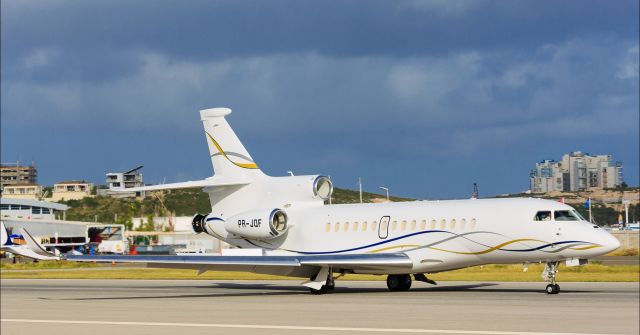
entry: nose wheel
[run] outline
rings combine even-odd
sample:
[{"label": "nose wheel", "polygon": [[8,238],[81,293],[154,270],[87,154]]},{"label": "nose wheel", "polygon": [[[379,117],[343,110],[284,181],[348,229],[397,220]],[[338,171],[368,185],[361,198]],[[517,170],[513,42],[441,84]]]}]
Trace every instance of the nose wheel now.
[{"label": "nose wheel", "polygon": [[557,284],[548,284],[546,287],[546,293],[549,294],[558,294],[560,291],[560,286]]},{"label": "nose wheel", "polygon": [[551,283],[547,285],[545,290],[547,294],[558,294],[560,291],[560,286],[556,282],[556,275],[558,271],[559,262],[547,262],[544,269],[542,273],[542,278],[547,281]]}]

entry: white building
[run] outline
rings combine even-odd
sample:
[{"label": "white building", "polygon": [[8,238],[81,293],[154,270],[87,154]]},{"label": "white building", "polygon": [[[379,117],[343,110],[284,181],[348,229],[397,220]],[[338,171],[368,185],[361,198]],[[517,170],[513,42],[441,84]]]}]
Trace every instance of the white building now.
[{"label": "white building", "polygon": [[129,188],[140,187],[144,186],[142,174],[140,171],[144,166],[139,166],[131,170],[124,172],[110,172],[106,174],[106,182],[108,189],[106,190],[99,190],[98,194],[104,196],[124,197],[145,196],[140,192],[121,192]]},{"label": "white building", "polygon": [[57,203],[26,199],[4,198],[0,198],[0,215],[2,219],[48,220],[56,220],[56,214],[61,217],[63,212],[69,209],[69,206]]},{"label": "white building", "polygon": [[530,189],[532,193],[545,193],[555,191],[565,192],[584,191],[595,188],[601,189],[618,187],[623,183],[622,174],[622,163],[613,161],[612,155],[598,155],[592,156],[588,154],[578,151],[563,155],[562,160],[558,162],[551,160],[545,160],[536,164],[530,175]]}]

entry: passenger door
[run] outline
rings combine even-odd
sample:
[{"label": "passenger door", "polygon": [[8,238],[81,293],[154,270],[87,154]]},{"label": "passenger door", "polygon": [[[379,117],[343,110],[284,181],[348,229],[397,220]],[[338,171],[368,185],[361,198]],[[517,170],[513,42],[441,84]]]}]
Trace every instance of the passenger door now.
[{"label": "passenger door", "polygon": [[383,216],[380,220],[378,228],[379,239],[386,239],[388,236],[389,224],[390,220],[390,216]]}]

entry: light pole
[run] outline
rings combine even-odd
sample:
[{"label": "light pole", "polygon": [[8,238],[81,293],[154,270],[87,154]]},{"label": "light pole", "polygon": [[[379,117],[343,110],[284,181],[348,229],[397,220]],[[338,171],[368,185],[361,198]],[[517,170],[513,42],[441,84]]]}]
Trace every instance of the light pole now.
[{"label": "light pole", "polygon": [[625,218],[624,227],[627,227],[629,223],[628,211],[629,209],[630,201],[628,200],[623,200],[622,203],[624,204],[625,210]]},{"label": "light pole", "polygon": [[386,187],[378,187],[381,189],[386,191],[386,195],[388,203],[390,201],[389,198],[389,189]]}]

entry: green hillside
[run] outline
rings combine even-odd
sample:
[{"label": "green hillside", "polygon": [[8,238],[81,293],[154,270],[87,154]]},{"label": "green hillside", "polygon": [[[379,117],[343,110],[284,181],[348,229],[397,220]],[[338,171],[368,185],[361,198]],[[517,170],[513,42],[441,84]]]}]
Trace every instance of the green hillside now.
[{"label": "green hillside", "polygon": [[[211,211],[208,195],[199,188],[172,190],[150,193],[142,200],[131,198],[120,199],[100,196],[78,200],[60,201],[72,207],[66,213],[66,220],[124,224],[130,229],[132,217],[167,216],[167,211],[176,216],[191,216],[197,213],[207,214]],[[335,188],[332,200],[332,204],[355,203],[359,202],[359,195],[358,191]],[[384,201],[387,196],[363,191],[363,202],[367,203]],[[413,200],[399,197],[390,197],[391,201]]]},{"label": "green hillside", "polygon": [[[130,199],[119,199],[108,197],[85,198],[80,200],[62,201],[71,207],[66,213],[66,220],[124,224],[130,227],[132,217],[167,216],[167,211],[176,216],[191,216],[197,213],[205,214],[210,212],[209,196],[198,188],[193,189],[171,190],[148,194],[144,200]],[[594,222],[600,225],[609,225],[617,223],[619,212],[609,207],[595,203],[592,207]],[[335,188],[332,199],[332,204],[359,203],[359,191]],[[363,192],[363,203],[381,202],[386,200],[386,195]],[[640,217],[640,206],[630,205],[630,219],[635,220]],[[588,217],[588,213],[581,204],[572,204],[583,216]],[[415,199],[391,196],[390,201],[411,201]],[[162,205],[160,199],[164,203],[166,210]]]}]

